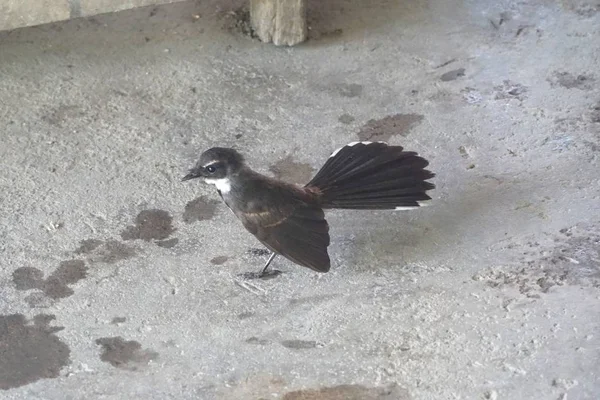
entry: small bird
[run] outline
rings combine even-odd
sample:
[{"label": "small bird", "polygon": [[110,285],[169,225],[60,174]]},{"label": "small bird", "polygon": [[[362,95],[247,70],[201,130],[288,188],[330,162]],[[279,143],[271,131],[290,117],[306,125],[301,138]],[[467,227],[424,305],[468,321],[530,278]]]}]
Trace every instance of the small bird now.
[{"label": "small bird", "polygon": [[400,146],[395,146],[382,142],[352,142],[334,152],[309,183],[303,186],[291,184],[257,173],[247,166],[242,155],[233,149],[217,147],[207,149],[182,181],[203,177],[206,183],[215,185],[219,194],[225,203],[241,221],[244,227],[273,253],[259,273],[247,273],[245,278],[265,278],[280,274],[277,270],[268,271],[268,267],[276,254],[282,255],[295,263],[318,272],[327,272],[331,268],[327,248],[330,243],[329,228],[323,209],[390,210],[405,210],[417,208],[432,198],[425,193],[435,188],[434,184],[426,181],[436,175],[425,169],[430,163],[415,152],[406,151]]}]

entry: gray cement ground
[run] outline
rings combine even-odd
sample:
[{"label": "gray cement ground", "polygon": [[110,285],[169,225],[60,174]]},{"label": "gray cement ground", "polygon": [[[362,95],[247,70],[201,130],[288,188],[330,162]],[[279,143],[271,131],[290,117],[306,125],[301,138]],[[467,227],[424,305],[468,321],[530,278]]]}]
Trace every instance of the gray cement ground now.
[{"label": "gray cement ground", "polygon": [[[1,147],[0,386],[2,399],[596,399],[600,390],[600,166],[600,6],[574,1],[333,1],[311,4],[311,42],[293,49],[266,46],[244,35],[243,13],[232,12],[239,4],[213,0],[149,8],[0,34]],[[265,260],[258,243],[220,202],[212,187],[179,180],[204,149],[216,145],[240,148],[257,170],[305,183],[334,149],[358,138],[388,139],[430,158],[437,186],[431,207],[404,213],[338,211],[330,213],[332,272],[319,275],[278,258],[276,266],[285,273],[273,280],[244,282],[236,274],[258,269]]]}]

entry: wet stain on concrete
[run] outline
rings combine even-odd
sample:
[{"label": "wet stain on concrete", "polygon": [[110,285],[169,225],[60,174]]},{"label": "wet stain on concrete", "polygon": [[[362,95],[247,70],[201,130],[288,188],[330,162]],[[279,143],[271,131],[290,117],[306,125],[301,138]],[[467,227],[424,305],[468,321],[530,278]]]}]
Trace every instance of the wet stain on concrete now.
[{"label": "wet stain on concrete", "polygon": [[142,210],[136,218],[136,222],[135,226],[128,226],[125,230],[120,233],[123,240],[135,240],[139,239],[144,241],[161,240],[167,239],[175,230],[172,224],[173,218],[167,211],[156,209]]},{"label": "wet stain on concrete", "polygon": [[81,117],[86,114],[82,111],[79,106],[73,105],[61,105],[49,111],[46,115],[42,116],[42,120],[54,126],[59,127],[63,127],[66,122],[71,119],[76,119]]},{"label": "wet stain on concrete", "polygon": [[256,337],[249,337],[245,342],[249,344],[260,345],[266,345],[270,344],[270,341],[266,339],[260,339]]},{"label": "wet stain on concrete", "polygon": [[592,106],[590,114],[590,121],[593,123],[600,123],[600,102],[598,102],[598,103],[593,106]]},{"label": "wet stain on concrete", "polygon": [[136,341],[127,341],[120,337],[104,337],[96,340],[96,344],[102,346],[101,360],[108,363],[117,368],[135,371],[146,365],[152,361],[158,359],[158,353],[154,351],[142,348],[140,343]]},{"label": "wet stain on concrete", "polygon": [[54,301],[46,296],[43,292],[33,292],[24,298],[25,302],[29,305],[30,308],[47,308],[53,305]]},{"label": "wet stain on concrete", "polygon": [[43,282],[43,272],[37,268],[27,267],[21,267],[13,272],[13,282],[17,290],[28,290],[40,288]]},{"label": "wet stain on concrete", "polygon": [[256,314],[253,312],[243,312],[237,315],[238,319],[242,320],[250,318]]},{"label": "wet stain on concrete", "polygon": [[[48,297],[54,300],[71,296],[74,292],[68,285],[74,284],[87,276],[87,268],[82,260],[70,260],[61,262],[59,266],[47,279],[43,279],[43,272],[36,268],[30,267],[21,267],[12,272],[13,282],[17,290],[26,291],[26,290],[39,289]],[[40,300],[39,296],[29,298],[30,307],[39,306]]]},{"label": "wet stain on concrete", "polygon": [[0,315],[0,389],[5,390],[26,385],[41,379],[58,377],[61,369],[70,363],[70,348],[59,339],[54,333],[64,328],[60,327],[49,327],[50,322],[56,317],[52,315],[41,314],[34,317],[33,325],[27,323],[26,318],[21,314],[14,314],[10,315]]},{"label": "wet stain on concrete", "polygon": [[110,264],[118,262],[124,260],[132,258],[136,255],[136,249],[132,247],[115,240],[110,240],[105,242],[102,246],[97,249],[95,255],[91,257],[91,261],[101,262]]},{"label": "wet stain on concrete", "polygon": [[156,242],[156,243],[159,247],[168,248],[172,248],[176,246],[179,242],[179,239],[177,238],[171,238],[173,239],[169,239],[161,241]]},{"label": "wet stain on concrete", "polygon": [[87,260],[93,263],[97,262],[111,264],[134,257],[137,252],[135,248],[115,240],[110,240],[104,241],[96,239],[85,239],[80,242],[80,247],[76,249],[74,253],[78,255],[88,255]]},{"label": "wet stain on concrete", "polygon": [[358,134],[358,138],[362,141],[382,141],[387,142],[392,136],[397,135],[406,137],[411,130],[416,126],[421,123],[424,118],[423,115],[415,114],[394,114],[378,120],[373,119],[368,121],[361,129]]},{"label": "wet stain on concrete", "polygon": [[355,119],[352,115],[348,114],[343,114],[339,116],[338,121],[346,125],[350,124],[355,121]]},{"label": "wet stain on concrete", "polygon": [[384,387],[369,388],[361,385],[341,385],[332,387],[326,387],[318,389],[308,389],[289,392],[283,396],[282,400],[410,400],[411,397],[407,390],[401,388],[396,385],[392,385]]},{"label": "wet stain on concrete", "polygon": [[585,74],[580,74],[576,75],[568,72],[556,71],[548,80],[552,86],[560,86],[568,89],[572,89],[589,90],[593,89],[593,84],[595,80],[593,76]]},{"label": "wet stain on concrete", "polygon": [[281,179],[290,183],[305,184],[309,182],[313,175],[314,171],[313,167],[310,164],[295,162],[290,154],[269,167],[269,170],[273,173],[276,178]]},{"label": "wet stain on concrete", "polygon": [[359,84],[354,83],[350,84],[344,84],[346,83],[342,84],[334,85],[333,89],[337,92],[343,97],[353,98],[358,97],[362,94],[363,90],[363,86]]},{"label": "wet stain on concrete", "polygon": [[310,349],[315,348],[317,347],[317,343],[316,341],[294,340],[285,340],[280,343],[285,347],[291,349]]},{"label": "wet stain on concrete", "polygon": [[212,219],[216,214],[217,206],[218,202],[208,199],[203,196],[201,196],[187,203],[184,210],[183,217],[182,217],[184,222],[189,224],[194,222]]},{"label": "wet stain on concrete", "polygon": [[68,297],[74,293],[72,289],[67,286],[73,284],[74,284],[87,276],[87,268],[84,262],[79,260],[62,261],[56,271],[47,278],[43,287],[44,294],[53,299]]},{"label": "wet stain on concrete", "polygon": [[440,80],[445,82],[450,81],[452,81],[465,76],[465,68],[460,68],[445,73],[441,75]]},{"label": "wet stain on concrete", "polygon": [[228,259],[228,257],[226,256],[217,256],[210,260],[211,263],[215,265],[221,265],[225,263]]},{"label": "wet stain on concrete", "polygon": [[111,324],[117,325],[122,323],[126,322],[127,318],[125,317],[114,317],[111,322]]},{"label": "wet stain on concrete", "polygon": [[600,3],[592,4],[595,2],[584,2],[584,4],[573,4],[568,7],[578,15],[584,18],[588,18],[593,17],[596,13],[600,12]]},{"label": "wet stain on concrete", "polygon": [[494,86],[495,96],[495,100],[512,99],[517,99],[522,101],[526,98],[526,94],[528,90],[525,86],[518,83],[515,83],[509,80],[504,80],[502,85]]},{"label": "wet stain on concrete", "polygon": [[102,240],[94,239],[85,239],[80,241],[80,247],[75,250],[75,254],[89,254],[104,243]]}]

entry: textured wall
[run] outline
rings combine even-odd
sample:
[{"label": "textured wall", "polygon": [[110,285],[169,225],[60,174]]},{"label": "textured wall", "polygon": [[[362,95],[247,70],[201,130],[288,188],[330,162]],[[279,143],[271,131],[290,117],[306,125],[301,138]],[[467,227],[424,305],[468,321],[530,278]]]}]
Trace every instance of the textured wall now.
[{"label": "textured wall", "polygon": [[0,30],[8,30],[21,27],[36,25],[78,17],[123,10],[143,6],[176,2],[181,0],[0,0]]}]

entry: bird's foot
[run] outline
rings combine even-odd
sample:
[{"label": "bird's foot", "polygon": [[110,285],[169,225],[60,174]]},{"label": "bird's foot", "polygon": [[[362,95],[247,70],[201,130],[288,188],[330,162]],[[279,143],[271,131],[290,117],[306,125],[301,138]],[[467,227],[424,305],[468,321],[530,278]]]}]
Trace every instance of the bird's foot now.
[{"label": "bird's foot", "polygon": [[260,272],[248,272],[238,275],[241,276],[243,279],[248,280],[260,279],[265,280],[272,279],[276,277],[281,274],[282,274],[282,271],[276,270],[266,270],[268,271]]}]

